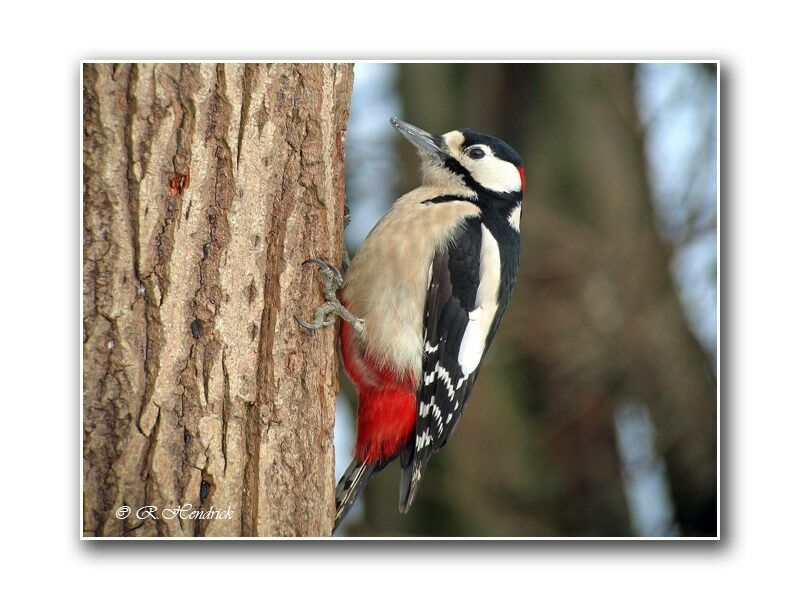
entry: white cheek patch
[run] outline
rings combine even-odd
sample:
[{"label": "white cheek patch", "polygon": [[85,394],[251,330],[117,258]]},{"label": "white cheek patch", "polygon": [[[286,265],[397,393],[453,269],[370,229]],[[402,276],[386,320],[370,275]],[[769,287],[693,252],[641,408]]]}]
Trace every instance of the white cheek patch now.
[{"label": "white cheek patch", "polygon": [[482,358],[485,348],[486,339],[498,307],[497,301],[500,282],[500,254],[497,242],[486,227],[482,224],[482,238],[480,272],[480,282],[476,297],[476,308],[469,313],[469,320],[459,348],[458,361],[464,376],[468,376],[476,369]]},{"label": "white cheek patch", "polygon": [[522,181],[519,171],[516,166],[506,161],[497,158],[488,151],[486,155],[483,159],[475,160],[468,159],[470,163],[468,167],[471,172],[473,178],[482,186],[487,189],[498,192],[504,193],[521,191],[522,187]]}]

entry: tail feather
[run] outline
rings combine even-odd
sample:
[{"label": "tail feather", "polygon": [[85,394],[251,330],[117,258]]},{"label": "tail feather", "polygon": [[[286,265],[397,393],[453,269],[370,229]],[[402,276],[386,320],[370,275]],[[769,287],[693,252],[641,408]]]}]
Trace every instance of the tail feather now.
[{"label": "tail feather", "polygon": [[358,498],[369,480],[375,472],[379,471],[383,465],[376,463],[364,463],[355,459],[342,476],[336,488],[336,514],[332,533],[335,532]]},{"label": "tail feather", "polygon": [[414,499],[425,468],[429,457],[415,453],[413,444],[409,444],[404,450],[400,457],[401,463],[401,473],[400,490],[399,509],[403,514],[408,512]]}]

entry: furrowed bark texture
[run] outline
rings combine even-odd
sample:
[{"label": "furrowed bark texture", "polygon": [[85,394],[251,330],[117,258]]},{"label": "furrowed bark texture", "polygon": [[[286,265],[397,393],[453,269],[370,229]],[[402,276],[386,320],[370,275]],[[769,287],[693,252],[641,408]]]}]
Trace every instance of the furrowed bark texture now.
[{"label": "furrowed bark texture", "polygon": [[[249,65],[99,64],[84,67],[84,533],[88,536],[299,536],[330,534],[334,508],[334,401],[339,379],[333,327],[312,335],[302,332],[292,318],[295,313],[309,318],[322,299],[314,268],[300,266],[310,256],[341,262],[344,192],[344,139],[352,82],[352,65],[314,64]],[[231,510],[232,518],[137,518],[135,510],[144,506],[157,506],[159,511],[191,504],[194,510]],[[121,505],[134,509],[125,519],[116,515]]]}]

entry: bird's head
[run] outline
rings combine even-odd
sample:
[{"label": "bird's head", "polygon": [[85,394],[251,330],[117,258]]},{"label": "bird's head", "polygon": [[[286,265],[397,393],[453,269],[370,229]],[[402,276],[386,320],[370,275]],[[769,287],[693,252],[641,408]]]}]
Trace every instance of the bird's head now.
[{"label": "bird's head", "polygon": [[523,164],[520,155],[505,142],[497,138],[469,129],[459,129],[440,135],[434,135],[400,120],[393,116],[390,121],[397,131],[417,148],[422,158],[423,182],[435,185],[446,185],[455,181],[477,193],[484,190],[505,194],[523,194],[525,187],[525,180]]}]

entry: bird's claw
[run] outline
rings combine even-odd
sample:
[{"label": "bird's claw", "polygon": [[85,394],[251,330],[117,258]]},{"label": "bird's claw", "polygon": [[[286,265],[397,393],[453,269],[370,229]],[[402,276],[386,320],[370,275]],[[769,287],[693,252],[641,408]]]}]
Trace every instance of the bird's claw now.
[{"label": "bird's claw", "polygon": [[320,259],[312,258],[304,261],[303,265],[313,264],[319,267],[323,278],[323,292],[325,297],[328,302],[338,301],[336,294],[342,283],[343,279],[341,271],[335,266]]},{"label": "bird's claw", "polygon": [[[360,332],[363,328],[363,321],[350,313],[340,302],[336,294],[342,283],[343,279],[341,272],[336,266],[319,259],[313,258],[304,260],[303,265],[312,264],[318,266],[323,278],[323,283],[322,287],[326,302],[315,310],[314,320],[309,322],[299,317],[294,317],[298,324],[304,328],[312,331],[335,324],[335,315],[338,316],[352,325],[356,331]],[[334,318],[328,319],[331,314]]]},{"label": "bird's claw", "polygon": [[326,270],[330,269],[337,275],[341,276],[339,269],[333,265],[324,261],[320,259],[314,258],[310,258],[303,261],[302,265],[314,264],[320,267],[321,269]]},{"label": "bird's claw", "polygon": [[336,322],[334,320],[328,321],[323,320],[319,323],[315,322],[308,322],[301,318],[295,315],[294,317],[298,324],[306,329],[311,330],[315,330],[332,325]]}]

